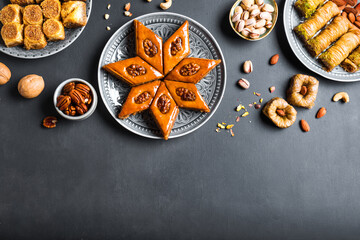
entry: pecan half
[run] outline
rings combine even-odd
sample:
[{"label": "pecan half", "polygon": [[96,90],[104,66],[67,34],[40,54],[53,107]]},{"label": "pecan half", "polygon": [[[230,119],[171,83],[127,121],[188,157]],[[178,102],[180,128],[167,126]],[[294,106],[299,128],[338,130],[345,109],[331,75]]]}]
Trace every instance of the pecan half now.
[{"label": "pecan half", "polygon": [[75,107],[78,114],[81,115],[85,114],[88,110],[87,106],[83,103],[80,104]]},{"label": "pecan half", "polygon": [[70,91],[69,96],[70,96],[72,101],[77,105],[78,105],[85,102],[84,99],[84,97],[82,95],[78,90],[74,89]]},{"label": "pecan half", "polygon": [[178,52],[182,50],[182,41],[181,37],[177,37],[171,44],[171,53],[173,56],[177,54]]},{"label": "pecan half", "polygon": [[57,104],[56,106],[62,111],[66,109],[71,103],[71,97],[69,96],[62,95],[58,96],[57,100]]},{"label": "pecan half", "polygon": [[157,107],[158,107],[161,113],[165,114],[169,112],[171,105],[171,101],[169,97],[164,94],[162,95],[161,95],[157,103]]},{"label": "pecan half", "polygon": [[127,70],[127,71],[131,76],[135,77],[139,76],[144,75],[146,74],[146,70],[145,67],[141,66],[137,64],[133,64],[129,66],[128,66],[126,70]]},{"label": "pecan half", "polygon": [[196,99],[196,94],[192,91],[183,87],[180,87],[176,89],[176,94],[181,97],[182,100],[185,101],[195,101]]},{"label": "pecan half", "polygon": [[56,127],[57,119],[58,118],[51,116],[47,116],[49,117],[45,117],[43,120],[43,121],[42,125],[46,128],[54,128]]},{"label": "pecan half", "polygon": [[92,101],[92,97],[91,94],[88,94],[85,98],[84,100],[87,105],[90,105]]},{"label": "pecan half", "polygon": [[200,69],[201,68],[200,65],[197,64],[192,62],[192,63],[187,64],[183,66],[180,70],[180,74],[183,76],[191,76],[196,74]]},{"label": "pecan half", "polygon": [[63,87],[62,92],[64,95],[68,95],[70,91],[74,89],[75,88],[75,84],[74,82],[70,82],[68,83]]},{"label": "pecan half", "polygon": [[134,100],[136,104],[141,104],[147,101],[151,96],[149,92],[144,92],[142,93],[135,98],[135,100]]},{"label": "pecan half", "polygon": [[90,87],[85,84],[79,83],[75,85],[75,89],[79,91],[83,96],[84,97],[85,97],[89,94],[91,90]]},{"label": "pecan half", "polygon": [[145,39],[143,42],[143,46],[145,51],[145,54],[149,56],[149,57],[153,57],[158,53],[158,49],[156,45],[149,39]]},{"label": "pecan half", "polygon": [[66,115],[75,116],[76,114],[76,108],[74,106],[70,105],[68,108],[63,111]]}]

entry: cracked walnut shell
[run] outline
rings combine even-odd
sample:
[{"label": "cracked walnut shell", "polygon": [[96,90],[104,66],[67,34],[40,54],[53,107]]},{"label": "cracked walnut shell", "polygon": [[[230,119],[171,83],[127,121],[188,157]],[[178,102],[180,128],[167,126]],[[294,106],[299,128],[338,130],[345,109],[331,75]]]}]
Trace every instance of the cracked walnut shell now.
[{"label": "cracked walnut shell", "polygon": [[290,86],[288,90],[287,91],[287,101],[294,106],[298,107],[302,107],[310,109],[315,105],[315,101],[317,96],[319,81],[315,78],[311,76],[299,74],[295,74],[292,78],[290,82]]},{"label": "cracked walnut shell", "polygon": [[293,107],[289,104],[284,99],[277,97],[275,97],[268,102],[263,109],[263,112],[277,127],[282,128],[287,128],[291,126],[296,120],[297,112],[294,107]]}]

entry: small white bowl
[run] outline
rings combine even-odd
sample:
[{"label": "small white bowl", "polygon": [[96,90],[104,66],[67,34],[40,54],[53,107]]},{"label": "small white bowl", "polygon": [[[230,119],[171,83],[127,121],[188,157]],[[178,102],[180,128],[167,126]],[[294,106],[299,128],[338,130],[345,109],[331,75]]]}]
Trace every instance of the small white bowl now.
[{"label": "small white bowl", "polygon": [[[97,106],[98,101],[98,97],[96,92],[94,88],[91,84],[84,80],[77,78],[72,78],[67,80],[66,80],[59,85],[55,90],[53,98],[54,106],[58,113],[64,118],[70,120],[84,120],[91,116],[92,114],[95,110]],[[92,101],[90,109],[84,114],[79,116],[70,116],[65,114],[56,107],[57,103],[57,97],[60,96],[63,88],[68,82],[79,82],[85,84],[90,87],[92,94]]]}]

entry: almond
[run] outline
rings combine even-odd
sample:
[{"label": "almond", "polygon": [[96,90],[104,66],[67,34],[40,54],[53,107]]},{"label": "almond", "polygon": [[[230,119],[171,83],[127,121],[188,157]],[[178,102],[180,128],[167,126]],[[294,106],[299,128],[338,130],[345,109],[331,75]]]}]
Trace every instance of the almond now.
[{"label": "almond", "polygon": [[352,5],[350,6],[355,6],[357,4],[357,0],[345,0],[347,4]]},{"label": "almond", "polygon": [[300,122],[301,129],[305,132],[309,132],[310,131],[310,127],[308,123],[304,120],[302,119]]},{"label": "almond", "polygon": [[307,87],[306,86],[302,86],[300,92],[301,95],[305,96],[307,92]]},{"label": "almond", "polygon": [[341,14],[341,16],[345,17],[346,18],[347,18],[347,14],[344,10]]},{"label": "almond", "polygon": [[355,22],[355,16],[351,11],[348,15],[348,18],[352,24],[353,23]]},{"label": "almond", "polygon": [[345,0],[332,0],[338,7],[345,6],[347,3]]},{"label": "almond", "polygon": [[326,108],[325,107],[321,107],[318,111],[316,117],[317,118],[322,118],[327,112]]},{"label": "almond", "polygon": [[354,22],[355,26],[357,26],[359,29],[360,27],[360,21],[356,21]]},{"label": "almond", "polygon": [[356,16],[358,12],[357,11],[355,8],[349,7],[345,7],[344,10],[344,12],[348,13],[346,14],[352,13]]},{"label": "almond", "polygon": [[277,64],[277,63],[279,59],[279,54],[276,54],[272,56],[270,60],[270,64],[273,65]]},{"label": "almond", "polygon": [[279,116],[284,117],[286,115],[285,112],[281,109],[277,109],[276,111]]},{"label": "almond", "polygon": [[360,10],[360,4],[357,4],[355,8],[359,13]]},{"label": "almond", "polygon": [[356,21],[360,22],[360,16],[357,16],[356,19]]},{"label": "almond", "polygon": [[124,11],[129,11],[131,6],[131,3],[126,3],[124,9],[126,10]]}]

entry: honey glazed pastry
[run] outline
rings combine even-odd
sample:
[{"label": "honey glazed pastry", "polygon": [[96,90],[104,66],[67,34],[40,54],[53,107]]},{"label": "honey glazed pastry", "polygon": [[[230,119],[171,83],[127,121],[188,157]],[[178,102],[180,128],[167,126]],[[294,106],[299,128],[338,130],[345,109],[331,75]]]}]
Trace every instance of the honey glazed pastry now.
[{"label": "honey glazed pastry", "polygon": [[0,14],[0,21],[2,24],[11,23],[22,23],[22,19],[21,14],[22,7],[16,4],[10,4],[1,9]]},{"label": "honey glazed pastry", "polygon": [[65,38],[65,32],[63,24],[58,20],[54,19],[49,19],[45,21],[43,25],[43,31],[49,42],[50,41],[55,41],[64,40]]},{"label": "honey glazed pastry", "polygon": [[29,50],[32,49],[40,49],[44,48],[47,44],[47,42],[44,34],[42,30],[42,26],[38,25],[29,25],[25,27],[24,32],[24,45],[25,49]]},{"label": "honey glazed pastry", "polygon": [[287,101],[291,104],[298,107],[302,107],[310,109],[315,105],[315,101],[317,96],[319,81],[315,78],[311,76],[300,74],[295,74],[290,81],[290,86],[288,90],[287,91]]},{"label": "honey glazed pastry", "polygon": [[10,0],[11,2],[11,3],[20,5],[21,6],[25,6],[30,4],[34,4],[35,2],[35,0]]},{"label": "honey glazed pastry", "polygon": [[53,19],[60,20],[61,8],[61,4],[59,0],[44,0],[40,5],[42,9],[44,18],[47,19]]},{"label": "honey glazed pastry", "polygon": [[283,99],[278,97],[276,97],[267,102],[267,103],[263,109],[263,114],[269,118],[277,127],[282,128],[287,128],[291,126],[296,120],[297,112],[294,107],[293,107],[287,102]]},{"label": "honey glazed pastry", "polygon": [[39,25],[41,26],[43,22],[43,16],[41,8],[39,5],[29,5],[23,8],[23,23],[26,25]]},{"label": "honey glazed pastry", "polygon": [[4,25],[3,26],[1,30],[1,35],[4,42],[7,47],[12,47],[20,45],[22,45],[24,41],[23,36],[23,25],[18,23],[8,23]]},{"label": "honey glazed pastry", "polygon": [[87,22],[86,7],[86,3],[82,1],[67,1],[69,2],[64,2],[62,5],[61,15],[63,22],[64,26],[67,28],[74,28],[81,27],[85,26]]}]

